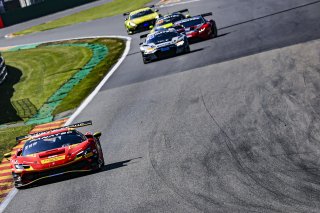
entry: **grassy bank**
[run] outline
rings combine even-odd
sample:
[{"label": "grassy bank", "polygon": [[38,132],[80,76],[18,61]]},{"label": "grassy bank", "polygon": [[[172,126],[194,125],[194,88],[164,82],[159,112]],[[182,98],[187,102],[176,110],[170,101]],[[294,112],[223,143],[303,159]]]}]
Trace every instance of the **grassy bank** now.
[{"label": "grassy bank", "polygon": [[22,76],[19,82],[14,85],[14,93],[11,102],[15,102],[24,99],[29,99],[32,104],[38,109],[42,106],[45,101],[58,89],[73,75],[83,67],[90,59],[92,55],[91,51],[87,48],[73,47],[39,47],[34,49],[16,51],[3,53],[4,56],[8,65],[16,68],[22,71]]},{"label": "grassy bank", "polygon": [[[125,41],[118,39],[84,39],[80,41],[81,42],[90,43],[97,43],[106,45],[109,49],[109,53],[107,57],[97,65],[83,81],[74,87],[67,97],[63,99],[62,103],[57,107],[53,113],[55,115],[62,112],[78,107],[81,103],[93,90],[100,82],[108,72],[112,66],[116,63],[122,54],[124,50],[125,46]],[[70,43],[75,42],[79,41],[70,41]],[[76,96],[73,94],[77,94]]]},{"label": "grassy bank", "polygon": [[113,16],[117,15],[143,7],[143,6],[148,3],[152,0],[134,0],[130,1],[126,0],[114,0],[114,1],[98,6],[67,16],[45,23],[14,33],[14,35],[23,35],[36,32],[44,31],[65,26],[72,25],[78,23],[85,22],[97,19]]}]

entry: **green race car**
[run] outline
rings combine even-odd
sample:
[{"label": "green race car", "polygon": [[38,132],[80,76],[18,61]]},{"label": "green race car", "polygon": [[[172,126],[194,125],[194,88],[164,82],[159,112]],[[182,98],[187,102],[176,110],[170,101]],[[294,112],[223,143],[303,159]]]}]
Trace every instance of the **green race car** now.
[{"label": "green race car", "polygon": [[154,9],[154,5],[149,7],[143,8],[129,13],[125,13],[122,15],[127,16],[128,16],[125,21],[125,27],[129,35],[138,32],[140,32],[151,29],[155,24],[156,18],[157,20],[160,16],[157,12],[159,11]]},{"label": "green race car", "polygon": [[[151,33],[152,33],[159,30],[160,29],[164,28],[167,29],[173,27],[175,22],[191,17],[188,9],[184,9],[184,10],[177,11],[170,14],[168,14],[158,18],[156,21],[155,26],[152,28]],[[186,13],[188,14],[183,14]]]}]

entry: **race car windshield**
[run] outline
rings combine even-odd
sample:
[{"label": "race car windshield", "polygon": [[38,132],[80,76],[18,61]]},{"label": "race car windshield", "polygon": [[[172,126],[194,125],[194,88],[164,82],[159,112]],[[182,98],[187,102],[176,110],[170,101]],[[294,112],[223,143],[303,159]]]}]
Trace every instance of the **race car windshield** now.
[{"label": "race car windshield", "polygon": [[84,137],[81,133],[74,131],[67,131],[69,132],[64,132],[52,135],[39,138],[27,141],[24,147],[22,152],[22,156],[24,156],[37,153],[54,149],[69,146],[71,145],[80,143],[86,140],[85,135]]},{"label": "race car windshield", "polygon": [[171,38],[177,37],[180,35],[176,32],[160,32],[162,33],[155,34],[148,36],[147,40],[147,44],[152,44],[150,43],[158,44],[170,41],[173,39]]},{"label": "race car windshield", "polygon": [[181,15],[173,15],[171,16],[159,19],[156,23],[156,27],[157,27],[171,23],[173,23],[181,20],[185,18]]},{"label": "race car windshield", "polygon": [[196,26],[204,23],[204,21],[202,17],[197,17],[199,18],[194,18],[179,22],[178,23],[186,28],[193,27],[191,26]]},{"label": "race car windshield", "polygon": [[149,10],[145,10],[131,15],[130,16],[131,21],[133,19],[139,18],[144,16],[149,15],[153,13],[154,13],[154,11],[150,9]]}]

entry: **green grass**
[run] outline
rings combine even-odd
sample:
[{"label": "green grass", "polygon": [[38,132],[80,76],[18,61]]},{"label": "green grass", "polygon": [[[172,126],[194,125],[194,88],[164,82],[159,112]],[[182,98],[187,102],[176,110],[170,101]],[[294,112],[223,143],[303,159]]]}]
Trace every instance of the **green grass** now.
[{"label": "green grass", "polygon": [[16,140],[15,140],[17,136],[20,136],[28,134],[31,131],[32,127],[33,126],[22,126],[18,127],[15,127],[0,129],[0,162],[2,161],[3,157],[4,154],[11,151],[12,149],[16,144]]},{"label": "green grass", "polygon": [[[109,53],[107,57],[96,66],[90,73],[87,77],[74,87],[67,97],[63,99],[62,103],[54,110],[53,114],[55,115],[62,112],[78,107],[81,103],[93,90],[100,82],[108,72],[112,66],[116,63],[122,54],[124,50],[125,46],[125,42],[120,39],[89,39],[85,40],[79,40],[81,42],[90,43],[97,43],[106,45],[109,49]],[[68,43],[79,42],[78,41],[72,41]],[[76,96],[73,94],[77,94]]]},{"label": "green grass", "polygon": [[79,23],[93,20],[103,18],[117,15],[143,7],[143,6],[148,3],[152,0],[114,0],[114,1],[98,6],[67,16],[45,23],[14,33],[14,35],[23,35],[31,33],[43,31]]},{"label": "green grass", "polygon": [[90,49],[82,47],[39,47],[34,49],[16,51],[14,52],[7,52],[3,53],[7,64],[22,71],[22,76],[19,82],[14,85],[14,93],[11,102],[23,99],[29,99],[34,106],[38,109],[43,105],[48,98],[89,61],[92,56],[92,53]]}]

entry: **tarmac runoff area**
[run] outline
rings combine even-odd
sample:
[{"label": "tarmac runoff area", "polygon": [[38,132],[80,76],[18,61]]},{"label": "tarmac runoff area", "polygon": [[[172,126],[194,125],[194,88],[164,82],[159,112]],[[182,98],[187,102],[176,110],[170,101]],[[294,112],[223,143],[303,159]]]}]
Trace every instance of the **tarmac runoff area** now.
[{"label": "tarmac runoff area", "polygon": [[[138,206],[146,212],[153,206],[148,204],[156,202],[167,204],[158,208],[162,212],[177,208],[182,212],[240,212],[257,211],[306,212],[319,211],[319,202],[317,198],[319,187],[320,119],[319,94],[320,82],[320,40],[316,40],[241,58],[223,63],[212,65],[112,89],[101,91],[95,100],[95,107],[89,104],[85,111],[85,115],[78,116],[77,121],[83,120],[87,116],[93,116],[92,120],[99,120],[94,116],[98,106],[105,106],[99,111],[110,119],[94,124],[96,128],[110,122],[108,139],[109,147],[118,147],[118,153],[128,156],[142,156],[140,162],[129,166],[122,170],[109,174],[101,174],[103,188],[99,192],[99,196],[110,199],[105,206],[114,210],[124,211]],[[121,206],[113,203],[112,200],[129,200],[136,195],[141,195],[141,202],[146,204],[132,202],[127,205],[121,201]],[[123,110],[121,114],[113,114],[121,109],[122,99],[126,99],[130,105],[131,113]],[[144,98],[136,100],[133,94],[144,93]],[[123,118],[127,124],[122,127],[116,124]],[[122,186],[116,190],[108,190],[113,184]],[[123,138],[130,138],[130,143],[122,144]],[[84,212],[94,207],[80,206]],[[105,151],[107,156],[113,153],[113,149]],[[11,204],[12,211],[14,205],[19,205],[18,201]],[[72,187],[80,183],[79,179]],[[119,135],[112,135],[114,130]],[[18,197],[23,198],[26,194]],[[59,196],[58,190],[55,194]]]},{"label": "tarmac runoff area", "polygon": [[[113,112],[120,108],[121,99],[132,93],[143,91],[146,97],[152,97],[152,100],[131,100],[130,108],[136,113],[140,110],[147,110],[141,118],[144,122],[132,127],[129,132],[122,132],[123,136],[132,138],[126,149],[131,149],[131,155],[135,155],[135,149],[129,147],[139,145],[139,150],[148,149],[148,156],[142,156],[141,162],[127,166],[124,172],[128,174],[143,172],[139,179],[135,179],[135,186],[146,186],[131,190],[132,184],[121,179],[128,176],[117,176],[117,182],[121,182],[128,194],[119,193],[113,194],[113,199],[129,199],[133,192],[141,194],[162,189],[156,198],[149,197],[150,202],[154,199],[167,202],[162,210],[169,210],[178,204],[180,211],[193,212],[213,211],[236,212],[259,211],[310,212],[318,210],[316,197],[319,183],[320,123],[319,91],[320,85],[320,39],[309,42],[257,54],[222,63],[195,69],[159,78],[99,92],[95,100],[95,106],[105,106],[99,111],[115,120]],[[26,195],[25,191],[18,194],[11,204],[8,212],[13,212],[18,209],[23,209],[27,212],[32,212],[30,205],[19,202]],[[153,179],[155,185],[149,186],[148,180],[153,176],[154,172],[146,172],[143,168],[150,164],[144,158],[149,158],[153,169],[159,177]],[[98,115],[95,107],[89,104],[85,110],[87,115]],[[28,196],[34,197],[35,202],[42,200],[36,190],[29,190]],[[127,116],[126,121],[129,125],[137,119],[134,113]],[[103,188],[99,192],[103,196],[110,191]],[[130,209],[125,203],[121,203],[122,207],[112,204],[119,208]],[[82,206],[82,211],[88,210],[94,206]],[[75,122],[84,118],[81,113]],[[56,196],[57,191],[52,190],[52,197]],[[113,178],[108,176],[111,185]],[[147,91],[143,88],[153,88]],[[112,138],[112,132],[107,138]],[[54,185],[46,187],[53,189]],[[73,184],[78,183],[75,178]]]}]

